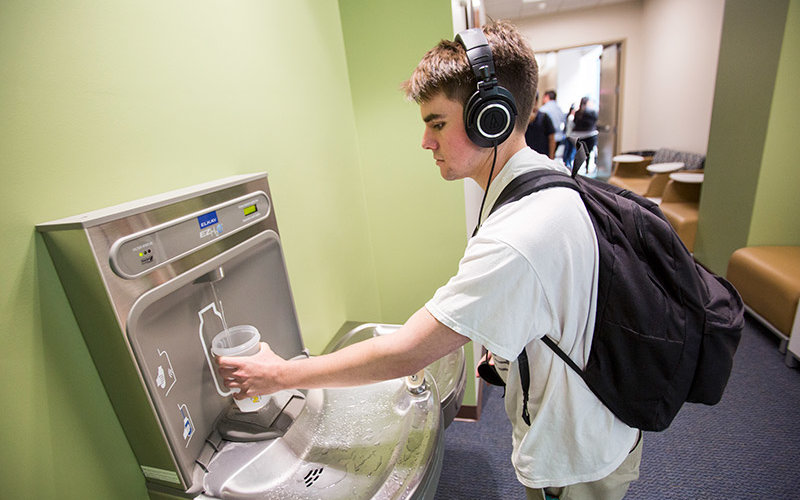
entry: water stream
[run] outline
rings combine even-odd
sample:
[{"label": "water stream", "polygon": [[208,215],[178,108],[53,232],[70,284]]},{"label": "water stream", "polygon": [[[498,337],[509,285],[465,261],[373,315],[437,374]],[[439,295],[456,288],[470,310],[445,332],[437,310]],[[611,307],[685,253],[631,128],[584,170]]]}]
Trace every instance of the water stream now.
[{"label": "water stream", "polygon": [[223,328],[223,330],[225,333],[224,339],[225,343],[224,347],[229,348],[233,345],[230,338],[229,329],[226,320],[223,305],[221,299],[219,299],[215,285],[216,284],[212,281],[208,284],[210,284],[214,299],[215,304],[218,306],[219,311]]}]

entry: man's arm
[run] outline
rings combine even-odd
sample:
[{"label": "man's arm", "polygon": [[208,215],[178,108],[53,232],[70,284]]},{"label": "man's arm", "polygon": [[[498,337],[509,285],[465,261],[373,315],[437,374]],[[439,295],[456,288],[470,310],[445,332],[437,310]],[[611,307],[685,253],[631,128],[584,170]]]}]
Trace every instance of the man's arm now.
[{"label": "man's arm", "polygon": [[431,363],[465,344],[470,340],[438,322],[426,309],[422,307],[397,331],[391,334],[371,338],[326,355],[291,361],[284,360],[272,352],[266,344],[262,343],[260,353],[249,357],[218,357],[219,370],[228,387],[241,389],[235,397],[240,398],[273,393],[279,390],[355,386],[401,377],[415,373]]}]

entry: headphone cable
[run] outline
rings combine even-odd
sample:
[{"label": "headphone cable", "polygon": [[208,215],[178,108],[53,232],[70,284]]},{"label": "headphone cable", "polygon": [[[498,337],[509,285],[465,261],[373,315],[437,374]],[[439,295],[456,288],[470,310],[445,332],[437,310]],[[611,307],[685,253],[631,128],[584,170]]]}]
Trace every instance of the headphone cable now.
[{"label": "headphone cable", "polygon": [[481,225],[481,218],[488,192],[490,184],[492,180],[493,173],[495,166],[497,155],[497,143],[495,143],[493,150],[493,158],[489,177],[487,181],[487,185],[481,203],[478,215],[478,220],[475,228],[472,234],[473,238],[476,235]]}]

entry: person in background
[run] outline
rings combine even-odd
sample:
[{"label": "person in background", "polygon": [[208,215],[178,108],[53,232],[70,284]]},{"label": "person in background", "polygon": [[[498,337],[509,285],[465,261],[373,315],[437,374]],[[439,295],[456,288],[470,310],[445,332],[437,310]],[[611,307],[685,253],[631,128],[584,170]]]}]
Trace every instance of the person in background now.
[{"label": "person in background", "polygon": [[[555,158],[556,142],[556,130],[549,116],[534,106],[533,112],[525,133],[525,138],[527,145],[535,151],[545,155],[552,159]],[[536,100],[538,102],[538,95]]]},{"label": "person in background", "polygon": [[586,142],[589,155],[586,160],[587,164],[589,163],[591,154],[597,144],[597,133],[592,133],[597,131],[598,114],[593,102],[589,97],[583,97],[580,102],[579,108],[575,111],[573,133],[584,135],[581,139]]},{"label": "person in background", "polygon": [[563,145],[565,140],[566,122],[566,116],[557,103],[556,95],[557,95],[555,90],[547,90],[542,96],[542,104],[539,108],[539,112],[546,114],[550,118],[555,129],[555,137],[556,149],[561,145]]},{"label": "person in background", "polygon": [[[239,389],[238,399],[294,388],[303,389],[360,385],[413,374],[471,340],[490,350],[506,387],[505,407],[512,426],[512,463],[518,480],[525,486],[527,497],[543,500],[548,496],[565,499],[620,500],[631,482],[638,478],[642,447],[641,432],[622,423],[594,394],[579,375],[540,340],[548,334],[583,369],[588,358],[594,329],[598,280],[598,247],[593,225],[579,194],[569,188],[555,187],[531,194],[492,213],[491,208],[504,188],[519,175],[536,170],[568,171],[563,164],[533,151],[525,144],[525,132],[534,104],[538,75],[535,57],[526,39],[510,24],[500,22],[482,28],[492,52],[497,83],[512,95],[518,112],[509,114],[510,137],[484,145],[473,136],[478,126],[465,127],[464,108],[479,85],[462,44],[444,39],[424,56],[404,86],[407,97],[419,104],[423,124],[422,147],[430,152],[444,180],[474,179],[485,192],[475,235],[468,241],[456,274],[395,333],[371,338],[329,354],[285,361],[262,342],[260,352],[252,357],[217,357],[219,370],[227,387]],[[529,359],[530,398],[524,400],[518,356],[524,349]],[[462,32],[468,40],[480,39],[480,32]]]},{"label": "person in background", "polygon": [[574,113],[572,130],[567,140],[569,146],[565,152],[564,160],[566,165],[571,167],[576,151],[574,145],[571,140],[586,142],[588,153],[585,164],[589,165],[592,152],[597,144],[597,126],[598,116],[597,112],[594,108],[593,103],[589,97],[583,97],[580,101],[579,107]]}]

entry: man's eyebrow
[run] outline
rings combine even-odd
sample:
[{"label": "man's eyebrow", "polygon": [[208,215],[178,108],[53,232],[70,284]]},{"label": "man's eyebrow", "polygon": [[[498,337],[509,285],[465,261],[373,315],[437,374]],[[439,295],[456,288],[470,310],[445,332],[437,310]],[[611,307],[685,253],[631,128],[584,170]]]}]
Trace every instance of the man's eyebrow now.
[{"label": "man's eyebrow", "polygon": [[432,113],[427,115],[423,118],[423,122],[427,123],[434,120],[444,118],[444,114]]}]

